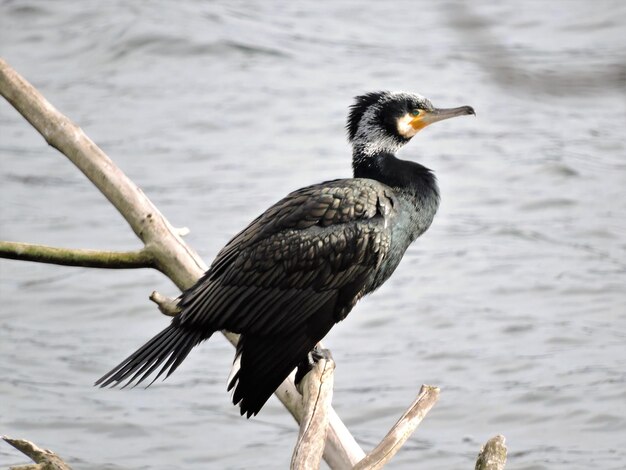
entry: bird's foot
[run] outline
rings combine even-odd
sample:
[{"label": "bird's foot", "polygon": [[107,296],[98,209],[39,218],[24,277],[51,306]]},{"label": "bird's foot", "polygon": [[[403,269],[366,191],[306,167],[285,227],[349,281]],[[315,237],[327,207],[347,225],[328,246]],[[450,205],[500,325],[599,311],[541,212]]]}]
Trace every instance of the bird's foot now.
[{"label": "bird's foot", "polygon": [[313,350],[308,353],[306,359],[299,364],[296,372],[295,381],[296,386],[298,386],[302,380],[311,370],[314,365],[322,359],[328,360],[332,360],[332,355],[330,350],[322,348],[316,346]]},{"label": "bird's foot", "polygon": [[329,349],[321,348],[317,345],[309,354],[311,357],[313,363],[315,363],[320,362],[318,361],[322,359],[329,360],[333,360],[333,358],[330,350]]}]

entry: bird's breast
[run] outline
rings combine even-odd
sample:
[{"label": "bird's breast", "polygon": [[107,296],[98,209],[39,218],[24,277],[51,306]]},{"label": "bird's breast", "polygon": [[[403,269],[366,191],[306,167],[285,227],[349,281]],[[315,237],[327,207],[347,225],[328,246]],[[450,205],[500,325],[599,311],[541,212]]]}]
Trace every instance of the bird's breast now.
[{"label": "bird's breast", "polygon": [[425,232],[431,225],[439,205],[438,197],[415,196],[396,193],[397,208],[395,212],[388,222],[391,230],[391,239],[389,251],[381,263],[367,290],[371,292],[379,287],[389,278],[398,266],[410,244]]}]

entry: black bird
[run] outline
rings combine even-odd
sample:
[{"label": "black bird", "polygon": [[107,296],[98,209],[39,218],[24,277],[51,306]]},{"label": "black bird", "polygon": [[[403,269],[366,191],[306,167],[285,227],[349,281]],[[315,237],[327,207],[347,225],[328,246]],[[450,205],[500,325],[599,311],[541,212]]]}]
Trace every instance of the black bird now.
[{"label": "black bird", "polygon": [[299,189],[273,205],[231,240],[219,253],[209,269],[193,287],[183,293],[178,302],[181,311],[165,329],[96,382],[99,386],[140,383],[160,367],[155,379],[165,373],[167,377],[181,364],[192,348],[220,329],[241,334],[228,387],[234,388],[233,403],[239,404],[241,414],[256,415],[275,390],[297,366],[308,363],[309,354],[334,325],[345,318],[359,299],[384,283],[397,267],[408,246],[430,226],[439,204],[438,188],[432,171],[417,163],[398,159],[394,154],[420,130],[431,123],[457,116],[475,114],[470,106],[447,109],[435,109],[430,101],[417,94],[383,91],[358,96],[350,109],[346,128],[353,150],[354,178],[334,180]]}]

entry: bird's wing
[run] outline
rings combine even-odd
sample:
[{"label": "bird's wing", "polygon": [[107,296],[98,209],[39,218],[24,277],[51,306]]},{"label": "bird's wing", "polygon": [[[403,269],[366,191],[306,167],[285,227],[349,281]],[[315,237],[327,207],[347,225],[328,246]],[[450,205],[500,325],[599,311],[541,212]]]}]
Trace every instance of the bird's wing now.
[{"label": "bird's wing", "polygon": [[387,254],[391,239],[390,221],[394,213],[394,198],[389,188],[372,180],[353,179],[333,181],[301,189],[289,195],[270,208],[230,241],[218,255],[204,277],[181,297],[182,312],[177,318],[181,326],[214,331],[220,329],[259,335],[273,335],[287,334],[305,321],[323,305],[334,310],[335,319],[327,328],[344,317],[358,297],[371,271],[377,267]]}]

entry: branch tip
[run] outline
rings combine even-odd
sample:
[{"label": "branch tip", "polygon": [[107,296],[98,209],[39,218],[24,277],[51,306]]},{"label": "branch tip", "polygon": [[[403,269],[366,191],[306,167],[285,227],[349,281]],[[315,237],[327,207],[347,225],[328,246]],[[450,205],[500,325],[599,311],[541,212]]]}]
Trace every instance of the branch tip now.
[{"label": "branch tip", "polygon": [[47,470],[72,470],[58,455],[51,451],[46,449],[42,449],[32,442],[22,439],[14,439],[7,436],[2,436],[3,440],[21,452],[36,463],[41,465],[33,466],[12,467],[15,468],[39,468]]},{"label": "branch tip", "polygon": [[389,462],[415,430],[429,411],[434,405],[438,399],[440,391],[438,387],[426,385],[422,385],[418,396],[410,406],[382,440],[373,450],[354,466],[354,470],[368,470],[379,469]]},{"label": "branch tip", "polygon": [[496,435],[484,444],[481,449],[476,462],[475,470],[503,470],[505,466],[507,457],[507,449],[505,443],[505,437],[502,435]]},{"label": "branch tip", "polygon": [[174,316],[180,313],[181,309],[179,308],[177,300],[163,295],[157,292],[158,291],[153,291],[149,297],[150,300],[157,304],[158,308],[164,315],[169,316]]}]

